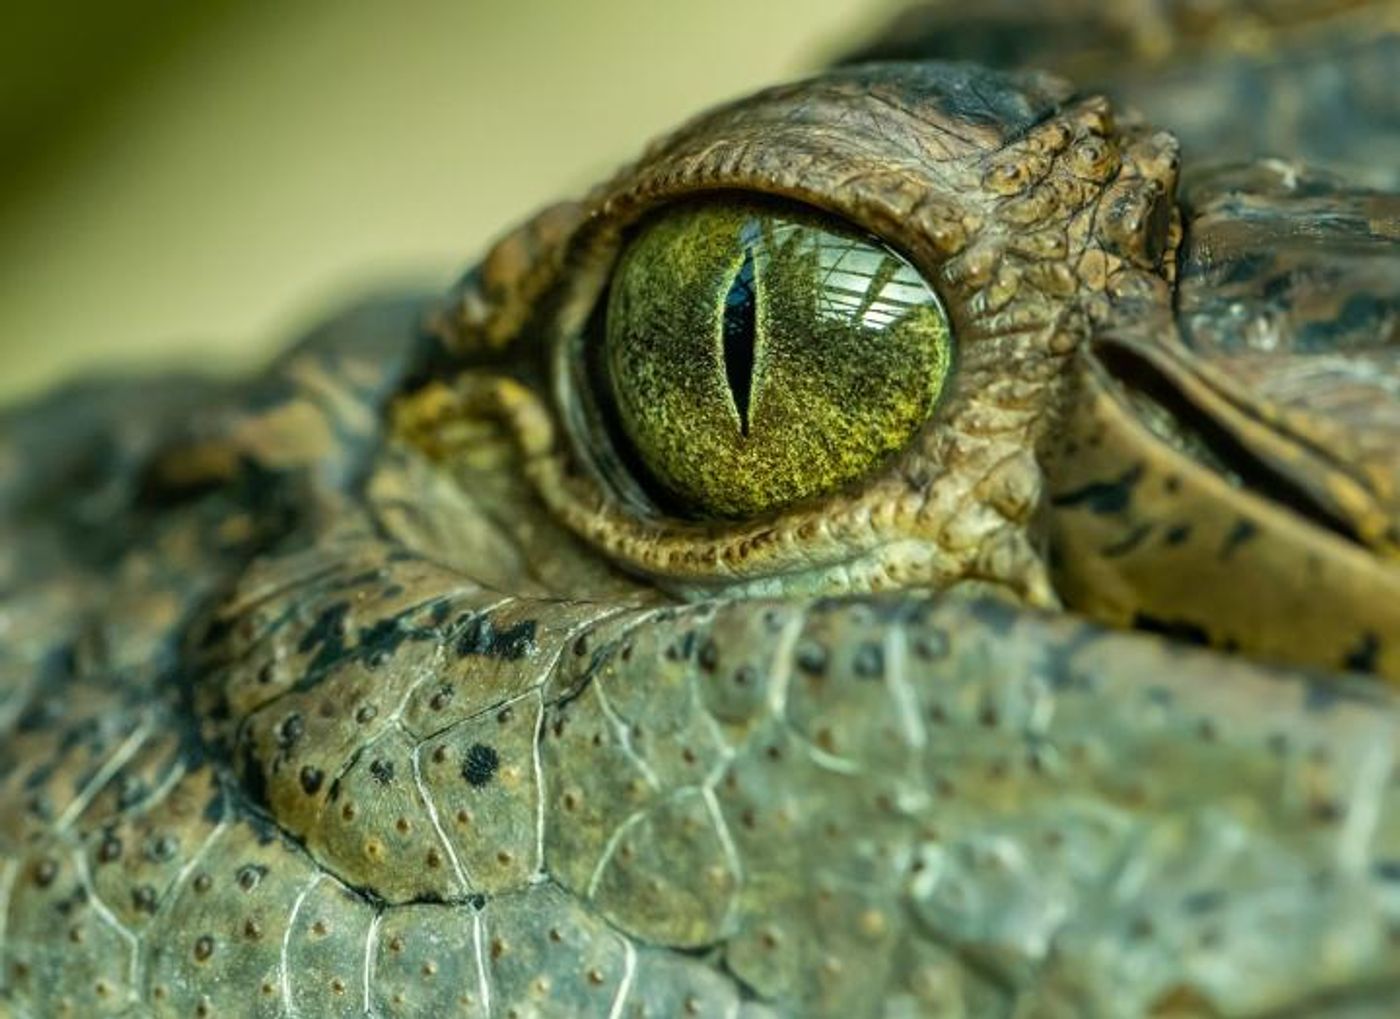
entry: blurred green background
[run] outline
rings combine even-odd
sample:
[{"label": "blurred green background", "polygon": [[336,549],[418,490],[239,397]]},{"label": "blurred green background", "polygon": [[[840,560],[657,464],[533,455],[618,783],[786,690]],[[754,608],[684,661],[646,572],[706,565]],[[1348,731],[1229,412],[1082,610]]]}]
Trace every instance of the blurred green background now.
[{"label": "blurred green background", "polygon": [[400,2],[229,0],[87,0],[10,10],[0,48],[0,401],[79,373],[179,365],[229,371],[254,362],[342,299],[388,282],[448,283],[491,237],[544,203],[582,189],[632,155],[647,139],[708,104],[805,71],[868,33],[894,5],[878,0],[586,0],[406,0]]}]

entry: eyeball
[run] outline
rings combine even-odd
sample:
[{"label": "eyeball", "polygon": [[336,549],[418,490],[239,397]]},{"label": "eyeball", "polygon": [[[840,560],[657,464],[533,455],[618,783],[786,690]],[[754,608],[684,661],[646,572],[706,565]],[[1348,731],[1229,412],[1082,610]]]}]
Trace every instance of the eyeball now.
[{"label": "eyeball", "polygon": [[748,198],[713,196],[666,207],[639,225],[619,257],[607,295],[598,385],[600,403],[611,408],[620,440],[646,487],[675,512],[692,517],[744,518],[828,491],[862,475],[907,444],[934,411],[950,377],[955,354],[948,316],[936,293],[909,262],[874,238],[816,210]]}]

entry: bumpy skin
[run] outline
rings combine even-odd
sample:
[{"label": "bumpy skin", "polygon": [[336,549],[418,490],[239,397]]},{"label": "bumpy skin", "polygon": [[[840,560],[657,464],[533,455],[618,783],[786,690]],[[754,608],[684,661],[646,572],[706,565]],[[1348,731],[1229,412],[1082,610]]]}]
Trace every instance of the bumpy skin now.
[{"label": "bumpy skin", "polygon": [[[1400,807],[1396,775],[1398,660],[1395,297],[1399,291],[1394,198],[1272,162],[1201,174],[1180,196],[1175,140],[1046,75],[927,63],[859,66],[761,94],[694,120],[583,201],[552,208],[501,242],[448,300],[377,300],[345,314],[246,385],[185,380],[68,390],[4,418],[0,472],[0,1015],[1390,1016],[1400,992]],[[961,348],[951,394],[911,447],[846,489],[748,522],[700,524],[643,512],[609,488],[610,464],[574,388],[581,335],[629,223],[682,194],[735,188],[804,200],[878,233],[915,263],[945,298]]]}]

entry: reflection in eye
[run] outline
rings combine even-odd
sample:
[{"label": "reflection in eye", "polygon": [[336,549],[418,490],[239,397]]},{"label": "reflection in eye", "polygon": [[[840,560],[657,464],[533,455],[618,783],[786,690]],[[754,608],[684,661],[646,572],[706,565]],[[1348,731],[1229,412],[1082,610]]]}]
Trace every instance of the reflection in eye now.
[{"label": "reflection in eye", "polygon": [[600,387],[639,473],[676,511],[695,516],[744,517],[819,493],[865,473],[884,456],[901,448],[933,411],[951,368],[953,346],[946,315],[936,295],[913,267],[877,241],[814,211],[757,201],[713,198],[668,208],[642,225],[618,262],[608,302]]}]

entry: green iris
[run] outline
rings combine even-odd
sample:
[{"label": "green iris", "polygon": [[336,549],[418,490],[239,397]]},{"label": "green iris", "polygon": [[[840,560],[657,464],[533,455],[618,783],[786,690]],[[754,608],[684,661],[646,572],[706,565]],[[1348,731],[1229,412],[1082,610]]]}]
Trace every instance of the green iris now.
[{"label": "green iris", "polygon": [[881,458],[903,447],[932,412],[949,374],[953,347],[947,317],[935,293],[912,266],[874,239],[815,212],[756,201],[713,198],[669,207],[642,225],[619,260],[609,297],[603,365],[621,429],[649,477],[681,511],[695,516],[744,517],[825,491],[868,471]]}]

